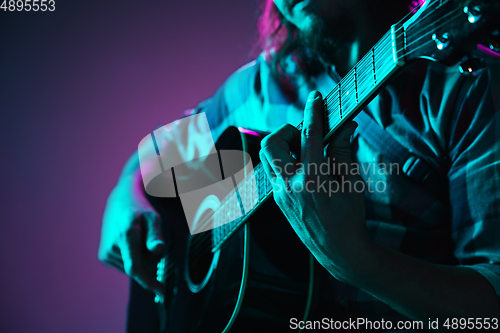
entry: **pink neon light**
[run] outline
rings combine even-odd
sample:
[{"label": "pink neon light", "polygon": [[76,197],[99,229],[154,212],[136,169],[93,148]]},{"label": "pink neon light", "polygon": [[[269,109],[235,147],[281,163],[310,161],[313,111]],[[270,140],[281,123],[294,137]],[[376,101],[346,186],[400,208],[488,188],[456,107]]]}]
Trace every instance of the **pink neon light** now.
[{"label": "pink neon light", "polygon": [[409,8],[411,12],[416,13],[420,7],[424,5],[426,1],[427,0],[413,0],[415,1],[411,1]]},{"label": "pink neon light", "polygon": [[481,44],[477,44],[477,50],[492,58],[500,59],[500,54]]},{"label": "pink neon light", "polygon": [[238,127],[239,131],[246,134],[255,136],[260,137],[261,135],[256,132],[240,127]]}]

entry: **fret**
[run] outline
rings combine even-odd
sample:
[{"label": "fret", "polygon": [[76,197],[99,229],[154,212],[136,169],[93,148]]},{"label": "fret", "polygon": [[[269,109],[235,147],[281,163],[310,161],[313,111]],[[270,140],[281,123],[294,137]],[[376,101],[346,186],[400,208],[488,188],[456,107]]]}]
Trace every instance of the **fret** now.
[{"label": "fret", "polygon": [[336,100],[332,100],[328,101],[325,101],[325,110],[327,114],[326,118],[327,122],[327,130],[329,131],[335,127],[338,124],[340,117],[338,110],[338,104]]},{"label": "fret", "polygon": [[253,169],[245,178],[245,182],[244,187],[245,198],[244,202],[245,202],[244,208],[246,214],[251,211],[251,210],[254,206],[253,193],[253,189],[255,186],[255,181]]},{"label": "fret", "polygon": [[325,110],[327,114],[327,126],[328,130],[332,129],[338,122],[341,116],[339,100],[339,85],[337,85],[327,96],[325,100]]},{"label": "fret", "polygon": [[375,65],[377,76],[385,77],[393,68],[395,64],[394,51],[391,31],[387,32],[379,43],[374,47],[375,53]]},{"label": "fret", "polygon": [[255,174],[255,170],[253,170],[252,173],[250,183],[251,181],[251,198],[252,206],[257,205],[258,201],[258,195],[257,182]]},{"label": "fret", "polygon": [[356,111],[359,105],[364,103],[378,87],[392,72],[398,65],[402,65],[401,54],[400,48],[404,45],[404,38],[400,37],[396,37],[396,26],[393,26],[381,39],[355,66],[328,95],[328,97],[325,101],[325,109],[327,113],[327,123],[329,131],[335,129],[348,117]]},{"label": "fret", "polygon": [[265,192],[266,194],[270,192],[272,189],[272,187],[270,182],[269,177],[266,176],[268,175],[264,175],[264,182]]},{"label": "fret", "polygon": [[216,239],[217,244],[218,243],[222,237],[221,219],[221,211],[219,208],[216,212],[216,222],[217,228],[215,229],[216,231],[215,235]]},{"label": "fret", "polygon": [[341,82],[339,82],[338,87],[338,98],[339,114],[339,118],[342,119],[342,99],[341,86]]},{"label": "fret", "polygon": [[358,102],[358,87],[357,78],[358,80],[357,75],[357,66],[355,66],[354,69],[354,79],[355,89],[355,93],[356,105]]},{"label": "fret", "polygon": [[215,213],[214,211],[214,228],[212,232],[212,246],[213,246],[219,242],[219,238],[218,235],[219,231],[218,224],[218,211],[219,211],[218,209]]},{"label": "fret", "polygon": [[247,178],[245,177],[244,177],[241,182],[236,185],[237,189],[238,196],[240,201],[242,212],[243,216],[244,215],[249,211],[248,206],[247,182]]},{"label": "fret", "polygon": [[227,208],[226,214],[226,218],[224,226],[224,234],[228,234],[227,233],[229,230],[229,222],[232,220],[234,208],[233,210],[233,203],[232,196],[229,196],[229,200],[228,198],[226,209]]},{"label": "fret", "polygon": [[221,205],[217,211],[219,216],[219,223],[218,221],[219,226],[217,229],[217,235],[216,235],[218,240],[217,243],[219,243],[224,237],[226,233],[227,212],[228,200],[228,196],[227,196],[221,201]]},{"label": "fret", "polygon": [[373,77],[375,85],[377,84],[376,68],[375,59],[375,48],[372,48],[372,63]]},{"label": "fret", "polygon": [[232,190],[229,196],[227,208],[226,222],[224,226],[224,234],[227,234],[230,230],[230,222],[234,220],[236,217],[236,213],[235,208],[236,203],[234,199],[236,194]]},{"label": "fret", "polygon": [[261,163],[253,170],[257,171],[257,183],[258,195],[258,199],[259,201],[263,200],[266,195],[265,191],[264,176],[265,178],[264,171]]},{"label": "fret", "polygon": [[228,223],[231,219],[231,210],[232,212],[231,205],[231,197],[229,194],[225,203],[224,217],[223,234],[225,235],[227,234],[229,230],[229,226]]},{"label": "fret", "polygon": [[216,235],[219,240],[222,238],[222,230],[221,225],[222,227],[222,210],[220,209],[221,207],[218,208],[215,214],[216,218],[217,231],[217,235]]},{"label": "fret", "polygon": [[215,218],[215,222],[216,228],[214,228],[213,233],[212,239],[213,243],[216,243],[214,245],[218,243],[222,237],[221,219],[222,203],[221,204],[214,214]]},{"label": "fret", "polygon": [[244,209],[243,206],[241,199],[240,194],[237,190],[236,186],[232,192],[234,192],[233,196],[234,200],[234,217],[233,221],[245,215]]},{"label": "fret", "polygon": [[228,197],[224,198],[222,202],[221,217],[221,233],[222,238],[223,238],[226,232],[225,228],[226,228],[227,214],[227,198]]},{"label": "fret", "polygon": [[342,116],[349,113],[356,105],[356,96],[354,80],[354,71],[351,70],[342,80],[340,86],[340,98],[341,102],[340,107],[342,111]]},{"label": "fret", "polygon": [[241,208],[240,208],[238,200],[237,201],[236,191],[231,191],[234,193],[231,195],[230,206],[230,210],[228,228],[230,229],[231,226],[230,223],[239,217],[238,215],[242,216],[241,215]]},{"label": "fret", "polygon": [[241,209],[239,204],[237,195],[235,190],[231,190],[230,202],[227,229],[228,233],[232,228],[232,222],[238,218],[242,216]]},{"label": "fret", "polygon": [[358,101],[363,99],[369,96],[373,89],[376,84],[375,81],[375,77],[373,71],[373,65],[370,53],[361,60],[357,69],[357,77],[358,97]]}]

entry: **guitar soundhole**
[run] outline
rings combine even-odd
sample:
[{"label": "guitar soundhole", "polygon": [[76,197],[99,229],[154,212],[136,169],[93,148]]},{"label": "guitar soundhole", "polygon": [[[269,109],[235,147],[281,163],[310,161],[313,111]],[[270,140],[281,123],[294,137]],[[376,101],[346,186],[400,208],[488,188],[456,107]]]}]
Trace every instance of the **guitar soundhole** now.
[{"label": "guitar soundhole", "polygon": [[[185,271],[187,284],[190,290],[195,293],[201,291],[209,281],[210,277],[218,262],[219,252],[212,253],[212,229],[189,237],[186,260],[187,262]],[[200,220],[202,221],[208,219],[213,216],[213,209],[208,209],[201,215]]]}]

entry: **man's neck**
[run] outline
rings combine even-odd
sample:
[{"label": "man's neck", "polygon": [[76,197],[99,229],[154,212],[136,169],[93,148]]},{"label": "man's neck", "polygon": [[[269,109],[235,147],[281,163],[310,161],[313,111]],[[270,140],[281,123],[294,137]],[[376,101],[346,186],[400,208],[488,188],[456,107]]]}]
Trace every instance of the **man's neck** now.
[{"label": "man's neck", "polygon": [[356,25],[358,33],[354,37],[352,43],[350,43],[340,52],[338,52],[334,59],[332,59],[338,73],[343,76],[349,72],[356,64],[377,42],[387,31],[389,29],[390,25],[396,22],[397,18],[394,19],[394,22],[389,22],[381,23],[374,20],[371,13],[365,11],[356,16],[355,26]]}]

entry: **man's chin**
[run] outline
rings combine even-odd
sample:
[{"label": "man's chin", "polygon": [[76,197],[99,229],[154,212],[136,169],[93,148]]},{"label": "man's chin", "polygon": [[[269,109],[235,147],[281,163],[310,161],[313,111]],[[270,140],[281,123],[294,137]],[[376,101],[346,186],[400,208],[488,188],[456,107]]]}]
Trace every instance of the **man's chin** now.
[{"label": "man's chin", "polygon": [[346,48],[354,39],[355,28],[351,21],[348,17],[332,20],[310,15],[309,18],[310,21],[298,33],[298,41],[303,47],[307,49],[309,54],[315,59],[327,64],[333,64],[333,60],[339,52]]}]

